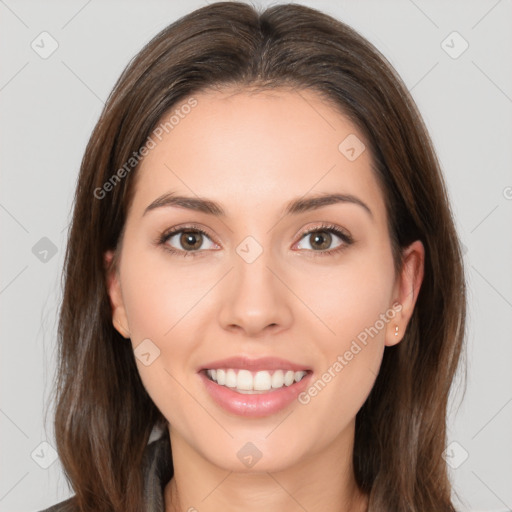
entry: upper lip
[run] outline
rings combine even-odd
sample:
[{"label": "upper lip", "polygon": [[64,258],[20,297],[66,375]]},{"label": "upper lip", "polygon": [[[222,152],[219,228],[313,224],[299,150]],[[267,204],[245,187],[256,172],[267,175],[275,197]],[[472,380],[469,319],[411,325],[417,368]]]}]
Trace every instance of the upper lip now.
[{"label": "upper lip", "polygon": [[275,370],[280,369],[285,370],[300,371],[304,370],[309,371],[312,369],[307,365],[299,364],[280,358],[274,357],[265,357],[254,359],[252,359],[246,356],[236,356],[207,363],[201,366],[198,371],[210,369],[229,368],[235,369],[260,370]]}]

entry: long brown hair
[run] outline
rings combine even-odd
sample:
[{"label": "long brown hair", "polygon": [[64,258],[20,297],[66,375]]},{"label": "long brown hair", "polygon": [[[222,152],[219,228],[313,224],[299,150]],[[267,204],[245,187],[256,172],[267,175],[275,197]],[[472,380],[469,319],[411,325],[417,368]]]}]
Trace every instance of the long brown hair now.
[{"label": "long brown hair", "polygon": [[74,501],[80,511],[140,512],[142,508],[142,457],[153,427],[166,427],[166,420],[149,397],[139,377],[132,348],[113,327],[111,306],[106,286],[105,251],[118,247],[134,188],[137,165],[125,165],[140,150],[163,115],[195,93],[211,87],[269,88],[286,87],[315,91],[353,121],[364,136],[373,157],[374,171],[385,197],[395,268],[401,269],[401,249],[415,240],[422,240],[426,253],[424,278],[411,321],[400,344],[386,348],[381,369],[371,393],[357,415],[353,462],[357,483],[369,497],[369,512],[453,512],[450,484],[443,455],[446,439],[446,414],[450,388],[463,353],[466,306],[466,294],[462,256],[439,163],[420,114],[401,79],[380,52],[350,27],[319,11],[300,5],[276,5],[260,13],[249,4],[221,1],[196,10],[162,30],[131,61],[116,84],[87,145],[79,173],[71,228],[68,237],[63,277],[64,289],[58,328],[59,354],[55,425],[56,445],[66,476],[76,495]]}]

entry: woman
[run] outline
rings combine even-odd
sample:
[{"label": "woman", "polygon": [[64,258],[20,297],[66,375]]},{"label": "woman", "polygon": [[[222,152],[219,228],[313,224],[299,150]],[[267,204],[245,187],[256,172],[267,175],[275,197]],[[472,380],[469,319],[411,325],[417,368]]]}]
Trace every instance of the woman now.
[{"label": "woman", "polygon": [[425,126],[405,86],[385,58],[353,29],[319,11],[299,5],[278,5],[260,13],[244,3],[219,2],[194,11],[163,30],[134,58],[117,82],[87,146],[79,177],[65,266],[65,286],[59,326],[59,371],[55,428],[58,453],[76,496],[47,510],[108,511],[264,510],[437,512],[454,510],[443,452],[446,440],[446,409],[449,391],[462,352],[465,318],[465,286],[461,253],[439,165]]}]

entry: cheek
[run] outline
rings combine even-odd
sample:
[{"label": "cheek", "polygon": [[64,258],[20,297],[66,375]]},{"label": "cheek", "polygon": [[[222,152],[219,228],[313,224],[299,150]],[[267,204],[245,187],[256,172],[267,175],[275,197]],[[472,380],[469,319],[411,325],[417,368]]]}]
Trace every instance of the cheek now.
[{"label": "cheek", "polygon": [[378,374],[385,346],[386,327],[391,320],[390,314],[386,318],[387,302],[374,286],[361,286],[361,282],[352,276],[343,281],[344,287],[341,292],[335,289],[336,283],[332,282],[328,293],[318,295],[318,307],[322,301],[324,306],[325,322],[335,332],[324,334],[315,338],[317,358],[321,362],[311,384],[299,398],[299,402],[304,409],[302,413],[304,418],[315,416],[320,420],[312,427],[312,437],[320,443],[335,439],[353,420],[371,392]]},{"label": "cheek", "polygon": [[[192,428],[191,422],[201,420],[201,409],[194,406],[186,390],[190,388],[190,383],[183,378],[183,368],[189,368],[197,343],[194,329],[196,306],[209,288],[206,284],[209,279],[199,279],[194,265],[187,266],[173,261],[172,256],[158,255],[156,251],[129,250],[125,252],[129,255],[122,262],[123,297],[129,322],[132,346],[135,352],[137,368],[144,386],[153,401],[168,420],[186,430]],[[149,357],[145,358],[140,355],[149,353]]]},{"label": "cheek", "polygon": [[354,338],[363,330],[372,326],[379,320],[381,314],[385,314],[390,306],[394,281],[392,257],[385,251],[379,252],[357,251],[338,264],[329,268],[303,269],[295,270],[293,289],[312,313],[318,318],[317,326],[321,327],[325,338],[336,348],[342,347],[347,340]]},{"label": "cheek", "polygon": [[379,370],[385,345],[386,330],[397,312],[390,307],[394,279],[392,259],[386,252],[376,253],[367,256],[361,252],[348,263],[328,272],[316,274],[314,283],[311,279],[303,280],[298,293],[308,297],[307,305],[316,315],[320,322],[314,322],[318,328],[316,335],[311,330],[311,339],[315,340],[315,350],[322,365],[317,376],[316,385],[311,387],[303,402],[315,401],[317,407],[329,412],[338,423],[353,415],[364,402],[372,387]]},{"label": "cheek", "polygon": [[165,254],[164,249],[154,249],[150,251],[134,251],[125,259],[123,270],[123,296],[131,331],[136,341],[147,337],[159,339],[164,339],[170,336],[175,326],[193,312],[195,306],[208,291],[215,282],[215,275],[204,265],[200,267],[191,262],[184,263],[185,258]]}]

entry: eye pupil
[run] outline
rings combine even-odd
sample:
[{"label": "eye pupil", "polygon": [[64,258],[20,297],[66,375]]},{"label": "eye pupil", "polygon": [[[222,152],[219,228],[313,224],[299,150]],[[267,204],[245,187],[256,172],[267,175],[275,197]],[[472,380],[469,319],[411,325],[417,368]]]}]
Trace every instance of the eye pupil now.
[{"label": "eye pupil", "polygon": [[[311,244],[313,248],[318,242],[321,245],[317,248],[321,250],[325,250],[326,249],[330,246],[332,237],[330,233],[325,231],[318,231],[314,233],[316,234],[311,234],[312,238]],[[317,233],[321,233],[320,235]]]},{"label": "eye pupil", "polygon": [[192,250],[197,249],[201,247],[202,239],[201,241],[202,234],[197,232],[191,231],[184,231],[180,238],[180,242],[184,248]]}]

